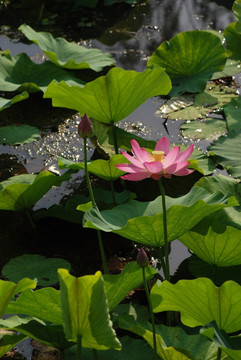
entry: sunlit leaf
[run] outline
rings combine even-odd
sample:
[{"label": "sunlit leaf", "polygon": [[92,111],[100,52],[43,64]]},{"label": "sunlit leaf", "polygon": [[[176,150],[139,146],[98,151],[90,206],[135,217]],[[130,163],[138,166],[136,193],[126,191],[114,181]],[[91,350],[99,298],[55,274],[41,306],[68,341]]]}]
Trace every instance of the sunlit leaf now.
[{"label": "sunlit leaf", "polygon": [[31,60],[25,53],[21,53],[12,58],[11,55],[4,56],[0,55],[0,91],[17,91],[21,92],[26,91],[29,93],[32,93],[38,91],[45,91],[53,79],[60,81],[64,80],[67,84],[74,85],[83,86],[83,82],[76,78],[70,73],[48,61],[41,64],[37,64],[31,61]]},{"label": "sunlit leaf", "polygon": [[219,79],[223,77],[230,77],[239,74],[241,69],[241,60],[239,60],[227,59],[227,61],[223,70],[213,73],[213,74],[211,79]]},{"label": "sunlit leaf", "polygon": [[174,284],[164,281],[161,285],[156,283],[152,289],[151,296],[154,312],[171,311],[179,311],[181,314],[181,320],[185,326],[193,327],[202,325],[203,326],[212,321],[215,320],[219,328],[229,333],[237,331],[241,329],[241,310],[240,306],[241,296],[241,286],[233,281],[224,282],[221,287],[216,287],[210,279],[206,278],[199,278],[194,280],[181,280]]},{"label": "sunlit leaf", "polygon": [[27,279],[22,279],[18,284],[8,281],[0,280],[0,318],[3,315],[11,299],[18,293],[28,289],[32,289],[36,287],[36,282],[32,280],[25,278]]},{"label": "sunlit leaf", "polygon": [[65,268],[70,270],[71,265],[66,260],[57,258],[47,258],[40,255],[26,254],[23,255],[12,259],[2,268],[2,274],[8,279],[12,281],[17,282],[23,278],[29,278],[35,280],[39,286],[46,286],[56,284],[58,281],[57,268]]},{"label": "sunlit leaf", "polygon": [[241,58],[241,52],[239,44],[240,44],[241,38],[241,24],[238,22],[234,22],[227,26],[224,31],[224,35],[227,48],[227,53],[229,57],[233,60],[240,60]]},{"label": "sunlit leaf", "polygon": [[[120,205],[110,210],[106,210],[101,212],[95,207],[85,213],[83,220],[84,226],[109,232],[113,232],[139,243],[151,246],[161,246],[164,242],[163,217],[162,208],[162,201],[161,196],[150,202],[140,202],[131,200],[123,205]],[[197,190],[195,186],[188,194],[178,198],[171,198],[166,196],[168,242],[174,240],[189,230],[200,221],[204,217],[226,206],[231,206],[237,204],[236,200],[230,198],[227,203],[227,198],[221,192],[217,191],[211,195],[204,191]]]},{"label": "sunlit leaf", "polygon": [[181,32],[170,40],[162,43],[151,56],[148,62],[148,66],[154,65],[163,67],[172,80],[173,87],[171,91],[171,95],[174,96],[183,91],[192,92],[201,92],[205,89],[206,83],[211,77],[213,73],[223,69],[227,58],[226,55],[225,50],[219,37],[206,31],[189,31],[187,32]]},{"label": "sunlit leaf", "polygon": [[[116,165],[122,163],[126,161],[125,157],[122,155],[114,155],[108,160],[99,159],[91,162],[88,162],[87,167],[89,172],[103,179],[108,181],[113,180],[113,181],[117,179],[122,175],[125,173],[117,168]],[[77,171],[85,168],[83,162],[81,163],[77,163],[66,159],[60,158],[58,164],[60,169],[66,168]]]},{"label": "sunlit leaf", "polygon": [[51,287],[46,287],[36,291],[26,290],[20,294],[16,301],[10,302],[6,309],[5,314],[17,314],[33,316],[38,316],[38,318],[51,323],[58,325],[62,325],[63,321],[61,313],[61,308],[60,291],[55,289]]},{"label": "sunlit leaf", "polygon": [[81,46],[76,43],[67,41],[63,38],[53,38],[51,34],[47,32],[37,32],[33,30],[29,25],[24,24],[20,26],[19,30],[22,31],[25,36],[39,46],[41,50],[45,53],[52,62],[57,65],[69,69],[91,69],[95,71],[101,71],[104,67],[114,65],[115,62],[111,55],[107,53],[103,53],[100,49],[89,49],[85,47]]},{"label": "sunlit leaf", "polygon": [[69,274],[67,270],[63,269],[58,269],[61,295],[62,318],[63,316],[65,334],[67,339],[76,342],[81,335],[81,343],[83,347],[87,347],[102,350],[110,348],[120,349],[121,345],[117,338],[112,326],[108,310],[108,306],[105,294],[104,286],[104,282],[100,272],[98,272],[94,275],[88,275],[77,278]]},{"label": "sunlit leaf", "polygon": [[[126,265],[121,273],[122,274],[112,275],[107,274],[103,275],[104,279],[106,294],[109,306],[111,312],[124,298],[131,290],[133,290],[142,284],[143,282],[142,268],[137,264],[134,260]],[[155,269],[151,267],[146,267],[146,277],[148,281],[157,273]]]},{"label": "sunlit leaf", "polygon": [[11,145],[30,143],[40,138],[40,131],[38,128],[31,126],[23,124],[24,125],[14,126],[8,126],[0,127],[0,143]]},{"label": "sunlit leaf", "polygon": [[134,71],[127,71],[120,68],[112,68],[106,76],[102,76],[86,84],[84,88],[77,86],[69,86],[64,82],[57,83],[52,81],[45,93],[44,97],[52,99],[53,106],[63,107],[78,110],[82,116],[85,113],[92,118],[98,121],[108,124],[118,122],[126,117],[149,98],[158,95],[167,95],[171,88],[171,83],[169,77],[161,68],[151,70],[150,68],[141,73]]}]

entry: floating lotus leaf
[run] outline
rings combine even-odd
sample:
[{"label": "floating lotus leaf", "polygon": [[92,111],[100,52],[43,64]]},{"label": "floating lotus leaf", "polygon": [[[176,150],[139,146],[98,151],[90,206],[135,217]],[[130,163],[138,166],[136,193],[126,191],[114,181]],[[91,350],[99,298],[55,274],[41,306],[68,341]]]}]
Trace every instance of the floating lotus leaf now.
[{"label": "floating lotus leaf", "polygon": [[58,84],[53,81],[49,86],[43,97],[52,98],[53,106],[65,107],[79,111],[81,115],[86,114],[95,120],[108,124],[118,122],[126,117],[149,98],[158,95],[167,95],[171,88],[171,82],[168,76],[163,69],[159,68],[154,70],[148,69],[141,73],[134,71],[127,71],[120,68],[114,68],[110,70],[106,76],[102,76],[86,84],[84,88],[77,86],[69,86],[64,81]]},{"label": "floating lotus leaf", "polygon": [[120,349],[121,345],[112,327],[112,323],[109,316],[108,305],[105,294],[104,283],[100,270],[94,275],[89,275],[76,278],[69,274],[67,270],[63,269],[58,270],[59,275],[62,315],[64,323],[64,330],[66,337],[69,341],[77,342],[79,337],[81,336],[81,342],[82,346],[101,350],[105,350],[111,348]]},{"label": "floating lotus leaf", "polygon": [[[206,87],[205,91],[194,96],[186,95],[185,94],[180,97],[173,97],[174,104],[173,102],[165,103],[158,111],[161,115],[161,117],[167,117],[167,114],[169,119],[185,120],[204,119],[211,112],[217,109],[220,109],[224,105],[229,103],[232,98],[238,98],[236,90],[226,86],[220,86],[214,83],[209,82]],[[179,109],[178,104],[180,105],[180,100],[183,108]],[[191,101],[192,97],[194,99],[192,103]]]},{"label": "floating lotus leaf", "polygon": [[71,265],[66,260],[57,258],[47,258],[40,255],[26,254],[23,255],[12,259],[2,268],[2,274],[8,279],[12,281],[17,282],[23,278],[30,278],[36,281],[39,286],[44,286],[56,284],[58,280],[57,268],[65,268],[70,270]]},{"label": "floating lotus leaf", "polygon": [[37,128],[32,126],[26,125],[20,125],[18,126],[10,126],[0,127],[0,143],[11,145],[30,143],[40,138],[40,130]]},{"label": "floating lotus leaf", "polygon": [[[95,207],[85,213],[83,220],[84,226],[109,232],[113,232],[134,241],[150,246],[162,246],[164,241],[162,203],[161,196],[150,202],[140,202],[131,200],[123,205],[120,205],[110,210],[106,210],[101,212]],[[211,195],[204,191],[197,190],[195,186],[188,194],[178,198],[174,198],[166,197],[167,217],[167,223],[168,241],[172,241],[180,236],[197,224],[204,217],[224,207],[238,204],[234,198],[227,201],[227,197],[222,194],[221,192],[217,191]]]},{"label": "floating lotus leaf", "polygon": [[100,71],[107,66],[111,66],[115,64],[115,62],[111,55],[107,53],[103,53],[100,49],[89,49],[85,47],[81,46],[76,43],[67,41],[63,38],[58,38],[54,39],[50,33],[46,32],[37,32],[33,30],[29,25],[22,24],[19,29],[27,38],[37,44],[40,48],[48,57],[53,63],[61,67],[69,69],[91,69],[95,71]]},{"label": "floating lotus leaf", "polygon": [[5,109],[16,103],[24,100],[30,97],[27,91],[24,91],[24,92],[15,96],[11,99],[8,99],[0,97],[0,111]]},{"label": "floating lotus leaf", "polygon": [[220,136],[225,134],[227,132],[226,121],[221,119],[213,118],[206,118],[205,120],[199,121],[195,121],[189,122],[182,124],[180,128],[182,133],[184,137],[195,141],[195,140],[199,140],[204,139],[212,141],[216,139]]},{"label": "floating lotus leaf", "polygon": [[222,165],[233,177],[241,177],[241,161],[240,163],[241,155],[241,137],[240,133],[231,132],[228,136],[223,136],[219,137],[219,139],[215,141],[209,146],[208,150],[211,151],[216,160],[218,164]]},{"label": "floating lotus leaf", "polygon": [[233,281],[224,282],[221,287],[216,287],[210,279],[206,278],[199,278],[194,280],[181,280],[174,284],[164,281],[161,285],[157,283],[152,287],[151,296],[154,312],[171,311],[179,311],[181,314],[181,320],[184,325],[192,327],[203,326],[214,320],[215,320],[219,329],[223,330],[229,333],[235,332],[241,330],[241,309],[240,305],[241,297],[241,286]]},{"label": "floating lotus leaf", "polygon": [[71,73],[64,70],[58,67],[52,63],[48,61],[41,64],[37,64],[31,61],[31,60],[24,52],[13,57],[9,54],[5,56],[0,55],[0,90],[3,91],[20,91],[18,92],[26,91],[29,93],[40,91],[45,91],[52,80],[61,81],[63,80],[70,84],[78,85],[79,86],[83,86],[83,82],[75,77]]},{"label": "floating lotus leaf", "polygon": [[219,79],[223,77],[230,77],[239,74],[241,70],[241,60],[237,59],[238,60],[228,59],[223,70],[218,72],[213,73],[211,80],[218,79]]},{"label": "floating lotus leaf", "polygon": [[237,98],[235,98],[231,99],[231,102],[225,106],[224,107],[224,111],[226,118],[227,125],[228,131],[232,131],[238,133],[240,133],[241,129],[241,98],[239,97]]},{"label": "floating lotus leaf", "polygon": [[164,68],[172,81],[173,87],[170,94],[174,96],[183,91],[192,92],[201,92],[205,89],[206,83],[211,77],[213,73],[223,69],[227,58],[225,50],[219,37],[206,31],[190,31],[180,33],[168,41],[163,42],[151,56],[148,62],[148,66],[160,66]]}]

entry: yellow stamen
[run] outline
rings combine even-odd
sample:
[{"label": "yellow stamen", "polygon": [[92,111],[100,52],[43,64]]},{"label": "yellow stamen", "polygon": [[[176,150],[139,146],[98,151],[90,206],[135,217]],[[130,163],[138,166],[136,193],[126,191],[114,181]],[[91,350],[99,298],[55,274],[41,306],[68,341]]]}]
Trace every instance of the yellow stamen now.
[{"label": "yellow stamen", "polygon": [[153,151],[152,153],[153,157],[155,160],[156,161],[163,162],[163,161],[165,157],[165,153],[162,151]]}]

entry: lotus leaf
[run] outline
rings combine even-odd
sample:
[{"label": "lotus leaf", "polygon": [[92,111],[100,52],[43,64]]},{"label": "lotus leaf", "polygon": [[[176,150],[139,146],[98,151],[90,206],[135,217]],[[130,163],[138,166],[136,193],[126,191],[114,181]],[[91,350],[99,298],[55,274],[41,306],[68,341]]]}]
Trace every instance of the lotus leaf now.
[{"label": "lotus leaf", "polygon": [[230,103],[225,106],[224,107],[224,111],[226,118],[227,125],[228,131],[232,131],[238,133],[240,133],[241,129],[241,119],[240,121],[241,115],[241,98],[239,97],[234,99],[231,99]]},{"label": "lotus leaf", "polygon": [[95,71],[100,71],[107,66],[111,66],[115,64],[115,62],[111,55],[107,53],[103,53],[100,49],[89,49],[85,47],[81,46],[76,43],[67,41],[63,38],[58,38],[54,39],[50,33],[46,32],[37,32],[33,30],[29,25],[23,24],[19,28],[27,38],[37,44],[40,48],[48,57],[53,63],[61,67],[69,69],[91,69]]},{"label": "lotus leaf", "polygon": [[[197,360],[210,360],[214,359],[217,352],[217,346],[216,346],[199,334],[188,334],[182,329],[178,327],[169,327],[162,325],[156,325],[157,350],[158,354],[162,359],[171,360],[175,359],[180,360],[194,359]],[[152,327],[150,323],[146,321],[137,321],[131,316],[126,314],[119,317],[119,327],[131,331],[140,336],[142,336],[153,348],[153,338]]]},{"label": "lotus leaf", "polygon": [[195,140],[199,140],[204,139],[212,141],[216,139],[220,136],[225,134],[227,131],[226,124],[225,120],[214,118],[206,118],[205,120],[186,123],[182,125],[181,126],[180,128],[184,137],[190,139]]},{"label": "lotus leaf", "polygon": [[28,174],[15,176],[7,180],[0,183],[0,209],[4,210],[8,210],[21,211],[31,209],[37,201],[41,199],[54,185],[58,186],[64,181],[69,179],[70,174],[65,174],[61,176],[57,176],[50,172],[45,171],[36,175]]},{"label": "lotus leaf", "polygon": [[224,35],[226,43],[228,56],[233,60],[240,60],[241,58],[241,52],[239,44],[240,44],[241,38],[241,23],[237,22],[235,22],[226,27],[224,31]]},{"label": "lotus leaf", "polygon": [[[162,201],[161,196],[150,202],[140,202],[131,200],[123,205],[119,205],[113,209],[100,212],[96,207],[86,212],[83,219],[85,227],[93,228],[109,232],[113,232],[129,239],[145,245],[158,247],[163,245],[164,241],[162,205]],[[205,191],[195,190],[198,187],[194,187],[188,194],[175,199],[166,196],[167,218],[167,229],[169,242],[177,238],[189,230],[200,221],[204,217],[224,207],[238,204],[235,199],[231,197],[227,204],[227,197],[218,191],[211,195]]]},{"label": "lotus leaf", "polygon": [[202,325],[203,326],[214,320],[216,321],[218,328],[228,333],[236,332],[241,329],[241,310],[240,306],[241,296],[241,286],[233,281],[224,282],[221,287],[216,287],[210,279],[206,278],[200,278],[193,280],[181,280],[174,284],[164,281],[161,285],[156,283],[152,289],[151,296],[154,312],[171,311],[181,311],[181,320],[185,326],[193,327]]},{"label": "lotus leaf", "polygon": [[219,37],[206,31],[189,31],[180,33],[168,41],[163,42],[156,50],[149,59],[148,64],[149,67],[153,65],[163,67],[171,78],[173,86],[170,95],[174,96],[184,91],[191,92],[201,92],[205,89],[206,83],[211,77],[213,73],[223,69],[227,59],[225,50]]},{"label": "lotus leaf", "polygon": [[31,60],[24,52],[13,57],[9,54],[5,56],[0,55],[0,90],[3,91],[20,91],[18,92],[26,91],[29,93],[40,91],[45,91],[53,79],[57,81],[66,81],[66,83],[74,85],[83,86],[83,82],[75,77],[70,73],[60,68],[48,61],[41,64],[37,64],[31,61]]},{"label": "lotus leaf", "polygon": [[0,97],[0,111],[5,109],[16,103],[24,100],[30,97],[27,91],[24,91],[24,92],[15,96],[11,99],[8,99]]},{"label": "lotus leaf", "polygon": [[13,348],[21,341],[27,338],[25,335],[21,334],[17,334],[14,332],[9,331],[7,330],[5,331],[1,330],[0,341],[0,356],[2,359],[4,355]]},{"label": "lotus leaf", "polygon": [[105,294],[103,277],[99,271],[94,275],[88,275],[76,278],[69,274],[67,270],[63,269],[58,269],[61,295],[61,301],[62,315],[64,323],[64,330],[66,337],[69,341],[77,342],[79,337],[81,337],[81,346],[102,350],[110,348],[120,349],[121,345],[117,338],[112,326],[108,310],[108,305]]},{"label": "lotus leaf", "polygon": [[53,106],[65,107],[79,111],[81,115],[86,114],[95,120],[108,124],[118,122],[126,117],[149,98],[158,95],[167,95],[171,88],[171,83],[169,77],[162,68],[154,69],[148,69],[141,73],[134,71],[127,71],[120,68],[112,68],[106,76],[102,76],[86,84],[84,88],[77,86],[70,86],[63,81],[58,84],[54,81],[49,85],[47,90],[44,95],[45,98],[52,98]]},{"label": "lotus leaf", "polygon": [[40,138],[40,130],[37,128],[32,126],[26,125],[20,125],[18,126],[10,126],[0,127],[0,143],[3,143],[9,145],[14,145],[19,144],[30,143]]}]

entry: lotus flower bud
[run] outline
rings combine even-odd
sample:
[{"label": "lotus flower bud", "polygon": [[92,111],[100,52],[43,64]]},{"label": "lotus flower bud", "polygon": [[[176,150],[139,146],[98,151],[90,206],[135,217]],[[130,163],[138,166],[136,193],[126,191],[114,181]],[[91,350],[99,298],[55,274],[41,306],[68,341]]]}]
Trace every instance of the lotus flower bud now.
[{"label": "lotus flower bud", "polygon": [[139,250],[138,248],[138,252],[136,260],[139,266],[144,267],[148,265],[149,261],[149,259],[146,252],[143,248],[140,248]]},{"label": "lotus flower bud", "polygon": [[93,136],[94,135],[91,121],[89,117],[88,117],[85,113],[83,117],[82,117],[80,122],[78,126],[78,133],[80,137],[85,138],[85,139]]}]

